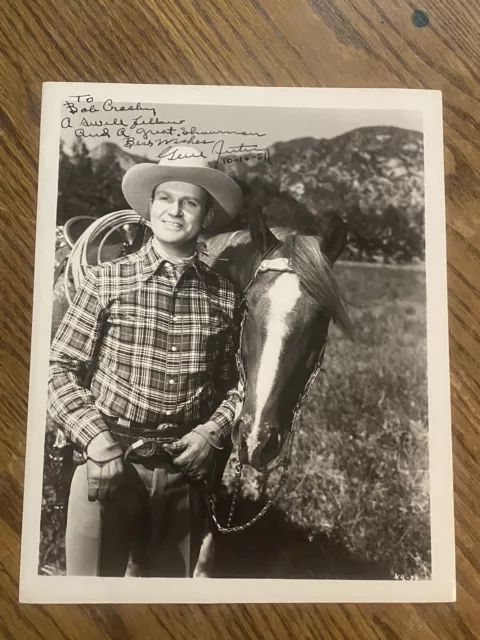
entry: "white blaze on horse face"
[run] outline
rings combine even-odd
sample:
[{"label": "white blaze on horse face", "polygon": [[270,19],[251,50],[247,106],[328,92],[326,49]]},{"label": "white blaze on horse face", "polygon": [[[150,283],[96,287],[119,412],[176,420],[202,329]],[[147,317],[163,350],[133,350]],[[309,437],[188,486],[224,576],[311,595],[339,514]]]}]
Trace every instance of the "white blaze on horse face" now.
[{"label": "white blaze on horse face", "polygon": [[268,292],[269,303],[266,324],[267,335],[260,358],[256,390],[256,410],[255,421],[247,440],[247,445],[250,455],[259,444],[260,418],[262,414],[262,410],[270,397],[280,364],[280,358],[288,331],[287,317],[293,312],[301,294],[300,283],[295,273],[282,273]]}]

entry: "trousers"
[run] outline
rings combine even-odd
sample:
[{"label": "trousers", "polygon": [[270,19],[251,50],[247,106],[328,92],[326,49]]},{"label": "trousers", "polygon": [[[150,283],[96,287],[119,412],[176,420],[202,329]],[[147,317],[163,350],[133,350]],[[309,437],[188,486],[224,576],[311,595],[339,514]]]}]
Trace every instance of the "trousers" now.
[{"label": "trousers", "polygon": [[208,576],[213,562],[213,535],[212,526],[204,493],[200,484],[189,480],[183,473],[174,472],[167,465],[150,465],[127,463],[122,479],[103,504],[88,501],[87,464],[78,465],[74,472],[71,484],[68,506],[65,543],[67,575],[120,577],[124,576],[179,577]]}]

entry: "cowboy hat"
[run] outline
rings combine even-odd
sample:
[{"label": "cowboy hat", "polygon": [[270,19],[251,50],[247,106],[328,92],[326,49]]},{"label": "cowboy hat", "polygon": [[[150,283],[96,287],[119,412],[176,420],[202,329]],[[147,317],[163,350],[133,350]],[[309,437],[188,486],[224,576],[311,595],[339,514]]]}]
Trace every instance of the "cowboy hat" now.
[{"label": "cowboy hat", "polygon": [[240,212],[243,202],[242,190],[234,180],[220,171],[210,167],[206,158],[201,156],[199,150],[192,146],[178,146],[169,148],[157,164],[148,162],[138,164],[130,168],[123,177],[122,186],[123,193],[127,201],[134,210],[144,218],[149,219],[149,211],[152,194],[155,187],[160,184],[169,181],[179,181],[191,183],[203,188],[211,195],[214,201],[213,208],[213,218],[207,229],[217,230],[226,225]]}]

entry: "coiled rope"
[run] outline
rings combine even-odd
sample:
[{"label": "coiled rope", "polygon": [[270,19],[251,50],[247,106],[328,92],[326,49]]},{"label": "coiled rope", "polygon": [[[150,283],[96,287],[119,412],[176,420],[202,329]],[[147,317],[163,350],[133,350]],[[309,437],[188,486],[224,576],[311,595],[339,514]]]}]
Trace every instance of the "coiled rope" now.
[{"label": "coiled rope", "polygon": [[[73,280],[74,290],[77,291],[83,281],[89,267],[102,263],[102,254],[107,241],[113,233],[121,229],[124,225],[131,224],[143,224],[150,225],[141,216],[132,210],[119,210],[103,216],[91,224],[80,237],[73,246],[67,261],[64,274],[64,282],[65,294],[69,303],[72,304],[72,298],[70,294],[70,276]],[[90,247],[103,234],[105,234],[99,244],[96,256],[96,261],[92,263],[88,261],[88,251]]]}]

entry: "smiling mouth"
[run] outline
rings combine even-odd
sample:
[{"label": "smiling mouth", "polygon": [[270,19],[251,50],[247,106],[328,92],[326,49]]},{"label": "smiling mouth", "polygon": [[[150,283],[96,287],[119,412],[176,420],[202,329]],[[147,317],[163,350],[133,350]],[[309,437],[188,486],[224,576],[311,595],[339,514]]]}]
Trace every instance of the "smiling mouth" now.
[{"label": "smiling mouth", "polygon": [[182,228],[182,225],[179,223],[171,221],[163,220],[163,224],[168,227],[174,229],[178,229]]}]

